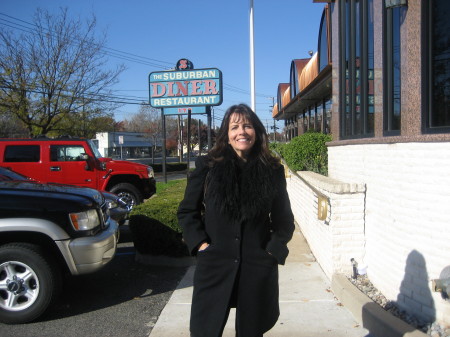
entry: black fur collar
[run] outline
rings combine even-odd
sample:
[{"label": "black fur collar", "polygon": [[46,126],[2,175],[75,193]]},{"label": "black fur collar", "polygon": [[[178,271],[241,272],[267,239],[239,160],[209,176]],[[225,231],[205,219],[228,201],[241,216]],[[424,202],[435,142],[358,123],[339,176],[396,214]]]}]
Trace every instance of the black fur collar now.
[{"label": "black fur collar", "polygon": [[211,198],[220,213],[237,221],[241,221],[254,219],[264,212],[269,213],[275,191],[273,181],[273,169],[269,166],[264,165],[261,161],[256,158],[249,158],[246,163],[236,155],[233,150],[228,150],[222,161],[214,162],[208,174],[206,184],[206,198]]}]

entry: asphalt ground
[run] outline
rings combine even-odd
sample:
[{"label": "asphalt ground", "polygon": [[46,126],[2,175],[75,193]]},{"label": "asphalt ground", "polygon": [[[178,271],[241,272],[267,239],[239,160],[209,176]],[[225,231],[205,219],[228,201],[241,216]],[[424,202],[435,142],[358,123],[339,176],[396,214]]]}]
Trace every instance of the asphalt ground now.
[{"label": "asphalt ground", "polygon": [[185,274],[187,267],[169,266],[154,266],[144,265],[135,261],[135,253],[128,228],[124,226],[121,231],[121,237],[117,254],[113,260],[104,268],[96,273],[66,278],[62,293],[54,305],[42,316],[36,321],[28,324],[8,325],[0,324],[0,336],[17,337],[61,337],[90,336],[95,337],[118,336],[148,337],[161,312],[179,282]]}]

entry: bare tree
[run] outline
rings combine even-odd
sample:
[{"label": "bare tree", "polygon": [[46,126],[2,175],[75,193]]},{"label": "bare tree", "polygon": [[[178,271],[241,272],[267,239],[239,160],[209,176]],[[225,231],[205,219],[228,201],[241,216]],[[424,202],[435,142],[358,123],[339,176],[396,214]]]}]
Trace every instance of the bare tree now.
[{"label": "bare tree", "polygon": [[5,112],[0,114],[0,138],[25,138],[28,136],[28,132],[22,123],[19,123],[14,116],[9,113]]},{"label": "bare tree", "polygon": [[103,113],[101,114],[97,113],[95,112],[83,112],[71,115],[70,117],[61,122],[58,126],[59,134],[61,134],[79,137],[88,138],[94,138],[97,132],[111,132],[115,131],[115,127],[116,123],[112,115],[113,114],[108,115]]},{"label": "bare tree", "polygon": [[162,135],[161,112],[159,109],[156,109],[145,103],[142,103],[139,108],[138,112],[132,116],[130,120],[125,120],[124,123],[126,131],[134,132],[138,132],[145,133],[150,140],[152,141],[153,145],[153,151],[156,151],[158,146],[161,146]]},{"label": "bare tree", "polygon": [[132,115],[130,120],[126,120],[127,131],[134,132],[160,132],[160,129],[156,130],[151,130],[153,125],[152,124],[156,122],[160,123],[161,117],[161,113],[159,109],[155,109],[147,104],[143,103],[139,106],[139,110],[136,114]]},{"label": "bare tree", "polygon": [[68,17],[67,9],[62,9],[55,17],[48,12],[38,9],[33,20],[34,28],[32,32],[18,36],[11,31],[0,30],[0,101],[1,111],[6,110],[26,125],[31,136],[48,133],[55,130],[72,116],[81,113],[95,113],[97,118],[101,112],[107,113],[113,106],[108,102],[109,88],[116,83],[120,73],[124,70],[124,66],[119,66],[113,70],[106,70],[106,59],[104,50],[105,38],[98,39],[95,32],[96,22],[95,17],[83,23],[80,19],[74,20]]}]

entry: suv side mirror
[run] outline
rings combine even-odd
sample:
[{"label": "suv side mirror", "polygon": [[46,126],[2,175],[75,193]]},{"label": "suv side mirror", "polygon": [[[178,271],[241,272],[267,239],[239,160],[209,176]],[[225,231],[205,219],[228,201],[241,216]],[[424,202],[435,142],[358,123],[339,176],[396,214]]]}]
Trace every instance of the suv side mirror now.
[{"label": "suv side mirror", "polygon": [[92,158],[87,154],[85,153],[81,153],[79,156],[80,159],[86,161],[85,169],[86,171],[90,171],[93,170],[93,166],[95,165],[93,162]]}]

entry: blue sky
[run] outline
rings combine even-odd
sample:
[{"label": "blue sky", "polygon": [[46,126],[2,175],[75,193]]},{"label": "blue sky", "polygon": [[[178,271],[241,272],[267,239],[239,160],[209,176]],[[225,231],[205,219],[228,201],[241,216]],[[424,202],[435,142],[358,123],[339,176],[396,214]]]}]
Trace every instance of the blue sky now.
[{"label": "blue sky", "polygon": [[[4,20],[17,23],[16,18],[30,23],[37,6],[55,13],[59,7],[68,7],[69,15],[84,18],[94,14],[97,19],[97,30],[107,34],[107,47],[115,50],[118,57],[108,56],[110,65],[125,64],[127,70],[121,75],[119,83],[113,88],[118,95],[148,102],[148,75],[152,72],[173,68],[179,59],[184,58],[191,60],[196,68],[217,68],[222,71],[224,88],[222,105],[215,108],[216,123],[219,123],[225,111],[230,105],[243,102],[250,105],[249,0],[194,0],[188,1],[172,0],[0,0],[0,25],[10,24]],[[319,26],[324,4],[314,3],[310,0],[254,0],[255,75],[256,81],[256,112],[265,124],[272,123],[271,114],[272,97],[276,97],[278,83],[289,82],[290,63],[293,59],[309,57],[308,51],[317,51],[317,46]],[[139,105],[127,104],[115,110],[116,121],[128,118],[138,111]]]}]

